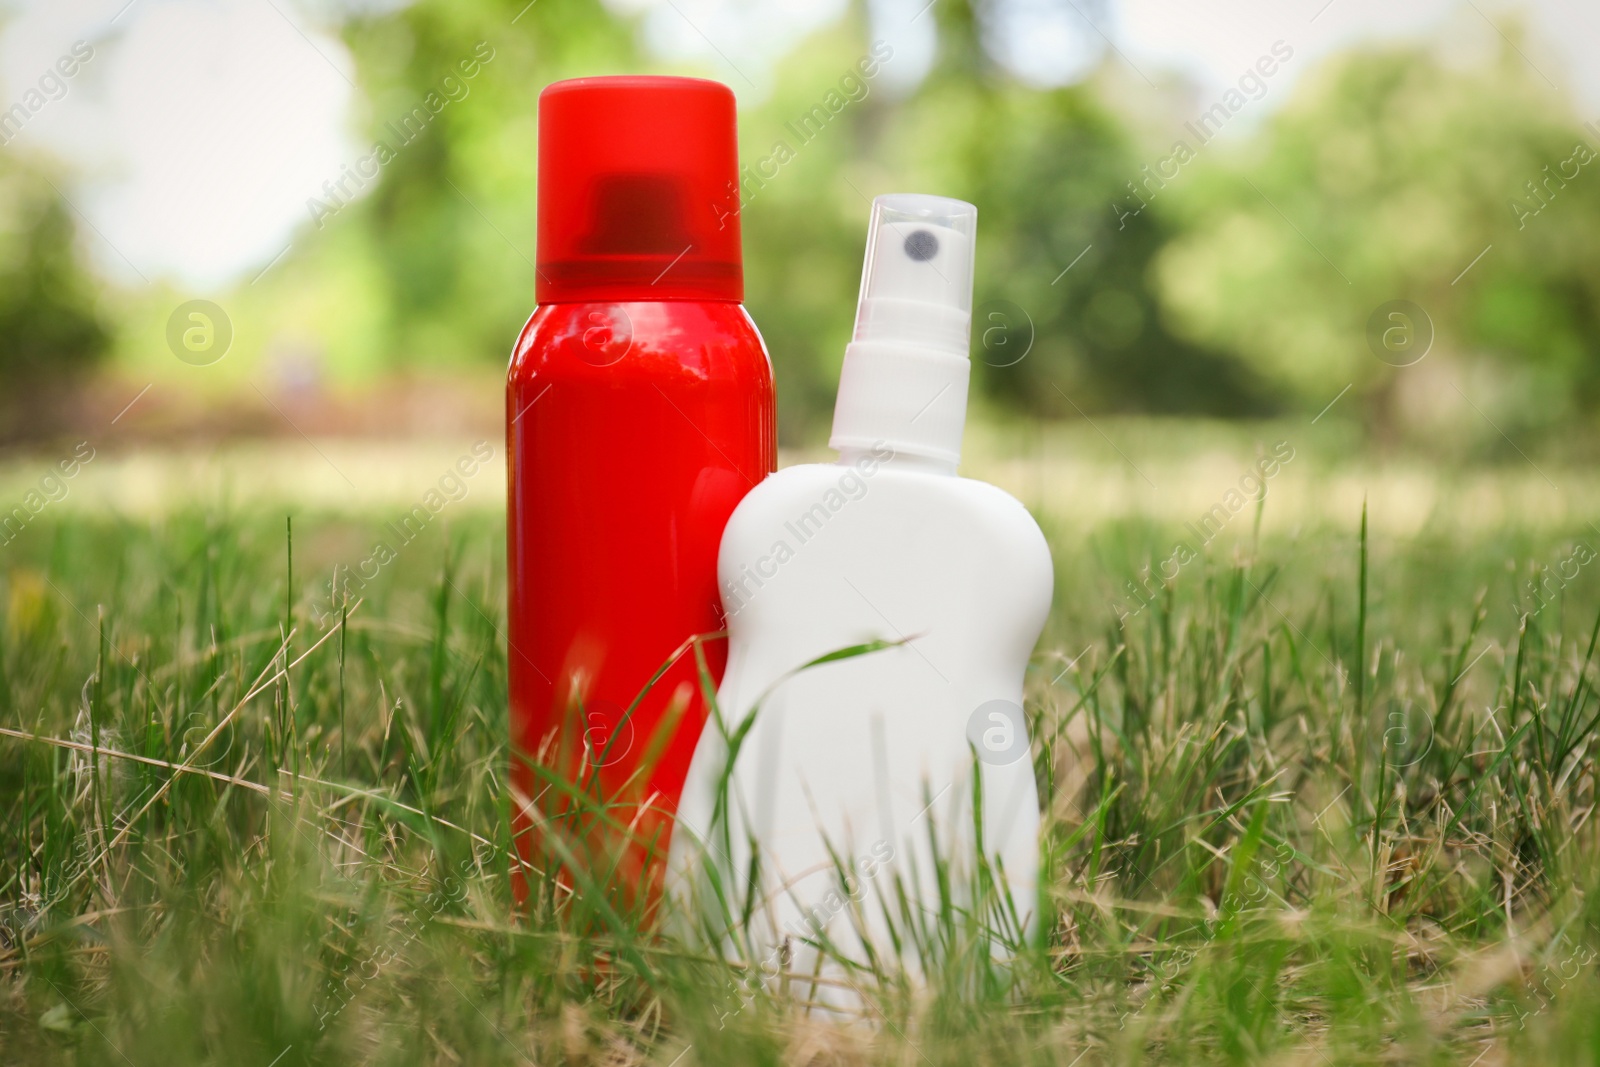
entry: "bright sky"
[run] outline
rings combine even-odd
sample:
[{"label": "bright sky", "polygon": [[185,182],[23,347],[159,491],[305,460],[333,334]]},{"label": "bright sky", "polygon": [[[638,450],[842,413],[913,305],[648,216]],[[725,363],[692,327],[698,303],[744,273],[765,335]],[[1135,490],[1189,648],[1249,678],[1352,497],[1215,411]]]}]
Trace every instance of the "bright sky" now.
[{"label": "bright sky", "polygon": [[[11,4],[0,39],[0,112],[20,102],[31,114],[3,151],[43,153],[62,161],[73,178],[62,187],[81,217],[86,246],[106,274],[129,285],[164,277],[203,296],[266,269],[309,219],[305,202],[361,153],[353,57],[302,0],[39,0]],[[1499,44],[1488,18],[1519,9],[1532,32],[1519,46],[1532,70],[1577,100],[1586,117],[1600,117],[1600,65],[1589,60],[1600,43],[1600,12],[1587,0],[1208,0],[1004,0],[992,39],[1016,73],[1041,86],[1075,81],[1108,49],[1152,82],[1180,73],[1203,95],[1231,82],[1279,39],[1296,49],[1289,80],[1311,68],[1317,58],[1361,41],[1443,36],[1453,55],[1485,54]],[[644,44],[662,55],[701,62],[749,102],[760,100],[773,59],[806,33],[841,17],[848,0],[605,0],[613,10],[638,16]],[[890,88],[914,86],[933,57],[935,20],[923,0],[870,0],[874,35],[894,44],[895,58],[882,75]],[[1261,111],[1287,98],[1281,73]],[[344,7],[388,7],[404,0],[345,0]]]}]

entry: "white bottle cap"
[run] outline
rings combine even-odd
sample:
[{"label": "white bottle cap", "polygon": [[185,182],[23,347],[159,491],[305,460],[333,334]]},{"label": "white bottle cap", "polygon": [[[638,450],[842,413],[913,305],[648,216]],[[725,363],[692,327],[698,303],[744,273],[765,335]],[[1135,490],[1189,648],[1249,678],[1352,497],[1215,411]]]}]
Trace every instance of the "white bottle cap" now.
[{"label": "white bottle cap", "polygon": [[829,447],[840,451],[881,447],[954,465],[958,462],[966,410],[976,208],[963,201],[929,195],[899,194],[877,197],[873,204],[854,338],[846,350]]}]

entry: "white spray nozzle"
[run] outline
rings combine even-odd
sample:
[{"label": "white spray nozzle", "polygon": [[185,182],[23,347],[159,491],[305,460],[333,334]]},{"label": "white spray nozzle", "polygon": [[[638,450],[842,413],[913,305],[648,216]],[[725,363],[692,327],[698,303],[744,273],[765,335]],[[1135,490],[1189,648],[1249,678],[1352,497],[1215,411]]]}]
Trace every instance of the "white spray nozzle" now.
[{"label": "white spray nozzle", "polygon": [[919,457],[956,470],[964,427],[970,367],[968,360],[977,208],[962,201],[932,195],[896,194],[874,199],[853,342],[846,348],[830,445],[842,453],[886,446],[898,455]]},{"label": "white spray nozzle", "polygon": [[972,295],[976,208],[967,202],[932,195],[894,194],[874,199],[854,336],[856,341],[889,341],[934,348],[966,356],[968,348]]}]

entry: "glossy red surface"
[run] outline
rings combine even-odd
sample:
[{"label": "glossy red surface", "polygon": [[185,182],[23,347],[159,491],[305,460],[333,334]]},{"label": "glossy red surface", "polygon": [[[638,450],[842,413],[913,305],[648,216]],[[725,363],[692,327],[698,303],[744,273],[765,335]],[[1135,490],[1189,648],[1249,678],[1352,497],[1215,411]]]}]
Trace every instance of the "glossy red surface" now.
[{"label": "glossy red surface", "polygon": [[735,96],[727,86],[709,80],[658,76],[612,76],[561,81],[544,88],[539,98],[539,121],[536,297],[540,304],[598,301],[673,300],[742,301],[743,285],[740,233]]},{"label": "glossy red surface", "polygon": [[[633,825],[634,846],[620,849],[618,835],[570,820],[564,825],[586,848],[620,860],[609,880],[625,903],[644,885],[653,900],[671,821],[706,714],[692,651],[678,659],[626,720],[623,714],[660,667],[693,635],[717,632],[723,625],[715,575],[719,542],[727,519],[743,495],[776,467],[773,377],[762,341],[741,305],[730,303],[667,301],[541,306],[527,323],[512,355],[507,392],[509,482],[508,547],[511,730],[522,757],[513,763],[513,786],[547,818],[563,820],[571,805],[528,765],[529,759],[587,784],[595,777],[616,821]],[[727,644],[719,638],[704,645],[711,675],[720,682]],[[526,859],[546,851],[523,815],[517,837]],[[674,701],[683,713],[675,728],[657,737]]]}]

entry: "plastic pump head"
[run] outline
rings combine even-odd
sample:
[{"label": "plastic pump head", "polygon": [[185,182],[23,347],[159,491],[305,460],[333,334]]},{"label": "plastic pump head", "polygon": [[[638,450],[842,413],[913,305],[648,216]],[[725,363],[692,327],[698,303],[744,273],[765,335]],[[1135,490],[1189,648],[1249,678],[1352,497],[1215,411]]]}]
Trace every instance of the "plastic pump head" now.
[{"label": "plastic pump head", "polygon": [[953,471],[959,461],[970,371],[968,355],[972,301],[977,208],[966,202],[932,195],[894,194],[874,199],[853,340],[847,348],[829,446],[841,451],[883,449],[932,461]]},{"label": "plastic pump head", "polygon": [[977,211],[972,204],[944,197],[915,194],[896,194],[877,197],[873,205],[854,335],[856,341],[890,341],[929,347],[966,356],[968,348],[973,284],[974,245]]}]

